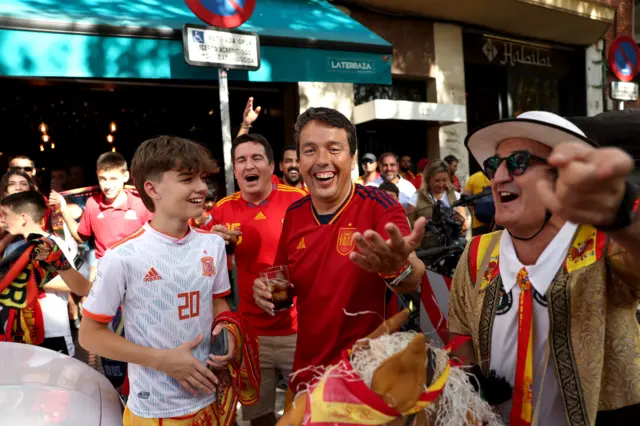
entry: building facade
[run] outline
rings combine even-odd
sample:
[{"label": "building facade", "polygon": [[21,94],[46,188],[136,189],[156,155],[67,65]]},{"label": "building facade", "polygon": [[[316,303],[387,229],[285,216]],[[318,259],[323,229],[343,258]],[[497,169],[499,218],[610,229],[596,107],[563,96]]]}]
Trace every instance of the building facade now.
[{"label": "building facade", "polygon": [[463,142],[468,131],[488,121],[515,116],[526,110],[541,109],[567,116],[594,115],[614,107],[608,96],[608,83],[612,77],[606,66],[606,49],[616,36],[633,34],[634,0],[463,0],[456,2],[441,2],[373,0],[337,0],[333,3],[351,17],[392,44],[393,48],[391,88],[371,85],[350,85],[342,88],[345,100],[353,89],[352,117],[358,126],[361,150],[393,150],[400,155],[409,154],[416,160],[422,157],[439,158],[452,154],[460,159],[459,176],[463,179],[479,165],[470,164]]}]

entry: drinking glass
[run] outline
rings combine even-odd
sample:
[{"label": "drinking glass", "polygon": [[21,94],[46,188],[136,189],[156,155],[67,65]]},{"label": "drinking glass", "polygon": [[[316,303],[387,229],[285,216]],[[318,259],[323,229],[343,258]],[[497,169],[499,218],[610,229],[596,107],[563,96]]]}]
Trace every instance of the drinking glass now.
[{"label": "drinking glass", "polygon": [[260,272],[260,276],[264,281],[272,295],[272,304],[273,302],[275,312],[282,311],[289,309],[293,306],[293,295],[291,283],[289,279],[289,269],[287,265],[278,265],[266,269]]}]

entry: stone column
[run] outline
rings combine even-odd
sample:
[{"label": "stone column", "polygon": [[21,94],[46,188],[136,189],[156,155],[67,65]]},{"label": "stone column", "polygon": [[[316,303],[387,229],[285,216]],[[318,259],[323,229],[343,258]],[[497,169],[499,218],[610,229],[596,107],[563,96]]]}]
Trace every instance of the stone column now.
[{"label": "stone column", "polygon": [[605,107],[604,102],[604,96],[605,92],[604,87],[606,80],[603,74],[605,55],[603,51],[604,42],[602,40],[586,48],[585,56],[586,74],[586,88],[587,116],[593,116],[603,112]]},{"label": "stone column", "polygon": [[[354,89],[352,83],[332,83],[310,82],[298,82],[300,113],[304,112],[308,107],[326,107],[335,109],[339,111],[351,120],[353,119],[354,99]],[[357,155],[357,151],[354,160],[354,167],[352,170],[352,180],[358,179]]]},{"label": "stone column", "polygon": [[[453,104],[466,105],[466,99],[462,30],[460,26],[442,23],[434,23],[433,27],[435,60],[430,73],[435,79],[436,101],[441,104]],[[463,185],[469,174],[469,164],[468,153],[464,145],[464,139],[467,133],[467,123],[462,123],[440,126],[437,130],[437,139],[439,143],[439,155],[435,158],[430,151],[430,159],[443,158],[448,155],[454,155],[459,161],[457,176]]]}]

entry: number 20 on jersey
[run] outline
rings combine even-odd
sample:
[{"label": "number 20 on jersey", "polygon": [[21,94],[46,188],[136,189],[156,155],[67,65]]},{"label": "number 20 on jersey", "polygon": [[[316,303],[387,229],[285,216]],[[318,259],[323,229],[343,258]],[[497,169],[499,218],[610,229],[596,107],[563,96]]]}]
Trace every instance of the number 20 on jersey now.
[{"label": "number 20 on jersey", "polygon": [[200,310],[200,293],[201,292],[197,291],[181,293],[180,292],[177,296],[179,300],[178,313],[179,319],[183,320],[199,316]]}]

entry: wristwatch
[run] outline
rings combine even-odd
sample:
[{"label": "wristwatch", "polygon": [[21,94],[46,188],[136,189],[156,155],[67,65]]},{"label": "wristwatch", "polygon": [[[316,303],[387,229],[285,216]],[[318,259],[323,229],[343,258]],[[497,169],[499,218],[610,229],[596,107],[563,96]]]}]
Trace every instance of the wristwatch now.
[{"label": "wristwatch", "polygon": [[639,195],[637,189],[627,180],[625,187],[625,192],[614,221],[608,225],[595,227],[599,230],[605,232],[612,232],[621,230],[631,225],[638,213],[638,199]]},{"label": "wristwatch", "polygon": [[396,277],[392,279],[385,279],[385,281],[389,287],[394,288],[398,287],[404,280],[412,274],[412,265],[409,263],[407,267]]}]

